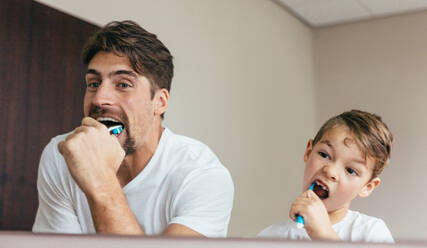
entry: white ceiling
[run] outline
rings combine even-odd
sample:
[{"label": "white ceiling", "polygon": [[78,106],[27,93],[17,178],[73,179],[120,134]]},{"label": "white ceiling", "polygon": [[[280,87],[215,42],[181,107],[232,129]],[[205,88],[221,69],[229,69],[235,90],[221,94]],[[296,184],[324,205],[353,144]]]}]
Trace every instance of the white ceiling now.
[{"label": "white ceiling", "polygon": [[313,27],[321,27],[330,25],[374,18],[416,11],[425,10],[427,9],[427,0],[275,0],[280,4],[281,4],[293,13],[304,22]]}]

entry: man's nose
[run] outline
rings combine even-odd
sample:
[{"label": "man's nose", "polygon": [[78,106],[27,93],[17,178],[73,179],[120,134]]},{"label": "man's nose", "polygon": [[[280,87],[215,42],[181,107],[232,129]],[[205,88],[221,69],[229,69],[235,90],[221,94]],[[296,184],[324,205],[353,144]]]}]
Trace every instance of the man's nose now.
[{"label": "man's nose", "polygon": [[108,83],[109,82],[101,82],[101,83],[96,90],[96,91],[93,97],[92,102],[95,105],[101,107],[112,105],[114,97],[114,92],[112,88]]},{"label": "man's nose", "polygon": [[328,179],[335,182],[336,181],[338,180],[338,169],[337,171],[336,165],[329,163],[323,166],[323,171]]}]

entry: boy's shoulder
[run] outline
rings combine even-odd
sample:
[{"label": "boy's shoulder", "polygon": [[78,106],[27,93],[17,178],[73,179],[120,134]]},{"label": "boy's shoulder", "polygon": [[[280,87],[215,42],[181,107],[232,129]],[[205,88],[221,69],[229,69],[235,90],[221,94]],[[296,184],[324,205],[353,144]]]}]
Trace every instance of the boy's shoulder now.
[{"label": "boy's shoulder", "polygon": [[364,214],[357,211],[348,210],[348,212],[344,219],[332,226],[340,237],[344,240],[358,241],[371,242],[394,242],[391,234],[385,223],[382,219]]},{"label": "boy's shoulder", "polygon": [[385,223],[382,219],[364,214],[357,211],[349,210],[348,209],[346,216],[339,222],[334,225],[333,224],[334,228],[342,228],[347,226],[351,226],[353,228],[362,228],[360,227],[368,228],[368,227],[376,224],[377,223]]}]

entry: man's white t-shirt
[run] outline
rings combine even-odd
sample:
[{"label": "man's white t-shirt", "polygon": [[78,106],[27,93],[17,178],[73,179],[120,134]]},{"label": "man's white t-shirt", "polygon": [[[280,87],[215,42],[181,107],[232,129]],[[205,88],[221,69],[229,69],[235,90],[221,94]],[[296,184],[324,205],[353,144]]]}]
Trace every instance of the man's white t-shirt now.
[{"label": "man's white t-shirt", "polygon": [[[346,241],[361,242],[378,242],[393,243],[394,241],[390,232],[383,220],[378,218],[365,215],[355,211],[348,210],[346,215],[343,220],[333,225],[334,230],[342,240]],[[304,228],[298,228],[296,223],[290,219],[287,221],[272,225],[260,232],[257,236],[260,237],[268,237],[285,238],[294,240],[298,239],[307,240],[311,239]]]},{"label": "man's white t-shirt", "polygon": [[[233,203],[234,187],[230,174],[211,150],[205,145],[193,139],[175,134],[165,127],[157,148],[149,163],[133,180],[122,188],[130,207],[138,222],[147,235],[157,235],[162,233],[169,224],[176,223],[181,224],[194,230],[208,237],[222,237],[226,236]],[[43,151],[40,161],[37,184],[39,195],[39,206],[33,228],[33,232],[82,233],[96,233],[94,227],[89,206],[85,195],[72,178],[64,159],[57,149],[57,144],[66,138],[67,134],[54,137]]]}]

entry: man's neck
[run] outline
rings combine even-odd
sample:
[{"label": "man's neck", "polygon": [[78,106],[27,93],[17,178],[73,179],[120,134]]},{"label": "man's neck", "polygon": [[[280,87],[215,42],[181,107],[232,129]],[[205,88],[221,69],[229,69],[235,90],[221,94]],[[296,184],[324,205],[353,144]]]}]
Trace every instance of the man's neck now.
[{"label": "man's neck", "polygon": [[148,164],[152,158],[157,148],[164,129],[162,126],[160,126],[151,132],[151,136],[147,138],[145,142],[141,146],[137,147],[135,151],[131,154],[126,156],[117,173],[117,176],[122,187],[123,187],[135,178]]}]

